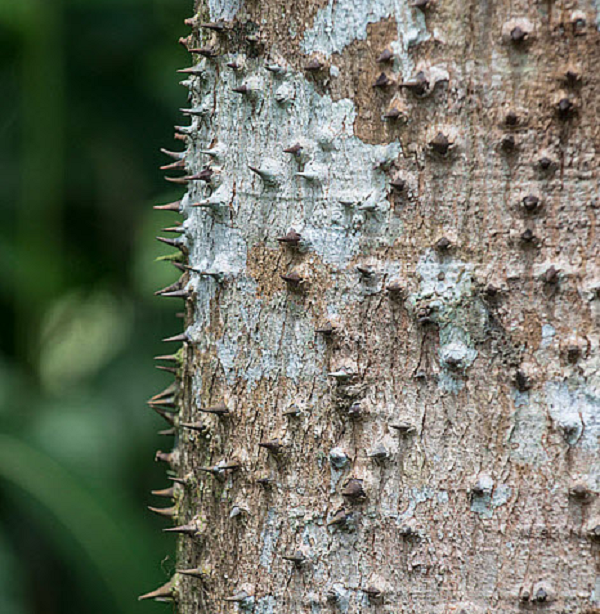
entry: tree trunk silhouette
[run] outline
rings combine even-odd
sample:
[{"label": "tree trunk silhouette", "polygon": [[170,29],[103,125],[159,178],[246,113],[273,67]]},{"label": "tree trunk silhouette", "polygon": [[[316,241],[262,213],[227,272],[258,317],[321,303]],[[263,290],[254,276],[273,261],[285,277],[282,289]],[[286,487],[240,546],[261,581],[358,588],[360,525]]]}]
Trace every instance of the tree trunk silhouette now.
[{"label": "tree trunk silhouette", "polygon": [[208,0],[188,23],[192,66],[182,71],[190,90],[189,126],[177,128],[185,151],[171,154],[187,190],[181,201],[168,206],[184,215],[181,237],[166,240],[182,252],[173,260],[184,276],[162,294],[184,298],[186,308],[183,353],[175,355],[176,384],[150,402],[174,424],[176,442],[172,452],[160,454],[175,481],[175,506],[162,513],[176,517],[177,573],[154,597],[176,599],[181,613],[253,611],[259,614],[342,612],[439,613],[596,612],[600,598],[598,551],[600,542],[598,448],[600,430],[598,182],[597,167],[600,41],[593,2],[337,0],[296,1]]}]

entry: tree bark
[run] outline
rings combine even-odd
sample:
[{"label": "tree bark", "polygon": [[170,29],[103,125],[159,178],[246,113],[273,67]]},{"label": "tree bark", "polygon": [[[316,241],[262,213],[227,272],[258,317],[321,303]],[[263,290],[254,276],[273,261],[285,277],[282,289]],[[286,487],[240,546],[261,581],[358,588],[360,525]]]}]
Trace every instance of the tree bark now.
[{"label": "tree bark", "polygon": [[186,150],[177,159],[188,192],[173,208],[185,216],[181,237],[171,241],[185,257],[184,277],[165,293],[186,300],[185,330],[175,386],[151,405],[171,411],[177,439],[172,453],[159,455],[177,481],[173,511],[178,531],[177,572],[159,596],[177,599],[180,613],[252,611],[258,614],[340,612],[440,613],[597,612],[599,604],[598,554],[600,539],[598,448],[600,429],[598,201],[597,165],[600,44],[595,3],[585,2],[345,0],[207,0],[190,22],[193,32],[183,43],[191,50],[189,127],[178,129]]}]

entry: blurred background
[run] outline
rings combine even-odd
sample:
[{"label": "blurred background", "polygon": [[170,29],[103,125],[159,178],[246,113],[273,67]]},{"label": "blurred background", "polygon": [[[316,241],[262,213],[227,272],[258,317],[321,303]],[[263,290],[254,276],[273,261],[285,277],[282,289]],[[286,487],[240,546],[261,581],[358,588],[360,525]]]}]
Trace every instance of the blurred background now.
[{"label": "blurred background", "polygon": [[170,384],[170,377],[154,369],[152,356],[166,352],[159,339],[181,332],[182,324],[175,316],[179,302],[155,297],[154,291],[176,280],[175,268],[155,259],[170,250],[153,239],[161,227],[174,225],[176,214],[153,211],[152,205],[178,199],[182,194],[165,183],[157,167],[168,162],[158,148],[182,149],[173,139],[173,125],[182,121],[177,109],[185,105],[186,93],[175,71],[191,61],[177,39],[190,33],[182,21],[192,13],[192,0],[0,0],[0,310],[0,613],[5,614],[128,613],[165,611],[166,605],[137,601],[137,596],[165,583],[173,570],[174,538],[160,532],[166,523],[146,510],[146,505],[169,506],[170,500],[150,496],[149,490],[168,487],[164,467],[154,462],[154,450],[170,448],[171,438],[156,435],[166,425],[147,408],[144,401]]}]

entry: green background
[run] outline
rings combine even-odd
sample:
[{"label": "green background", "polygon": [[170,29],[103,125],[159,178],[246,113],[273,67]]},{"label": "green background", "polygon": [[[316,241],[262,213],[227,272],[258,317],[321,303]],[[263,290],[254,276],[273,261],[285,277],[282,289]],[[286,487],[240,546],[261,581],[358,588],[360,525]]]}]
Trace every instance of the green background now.
[{"label": "green background", "polygon": [[180,302],[155,297],[152,292],[176,280],[176,270],[155,258],[172,250],[154,240],[161,227],[174,225],[176,214],[153,211],[152,205],[181,197],[163,178],[157,166],[168,163],[158,147],[181,150],[181,143],[173,140],[173,124],[184,123],[177,109],[186,105],[186,94],[175,71],[191,61],[177,39],[190,33],[182,21],[192,13],[192,0],[0,0],[0,345],[0,613],[5,614],[128,613],[163,611],[170,606],[137,601],[137,596],[166,582],[173,570],[174,538],[160,532],[167,522],[145,510],[147,505],[168,506],[171,501],[150,496],[149,490],[168,487],[164,466],[153,461],[155,449],[170,449],[172,438],[156,435],[166,425],[147,408],[144,401],[171,383],[167,374],[155,370],[152,356],[174,349],[161,347],[160,338],[181,332],[183,322],[175,317]]}]

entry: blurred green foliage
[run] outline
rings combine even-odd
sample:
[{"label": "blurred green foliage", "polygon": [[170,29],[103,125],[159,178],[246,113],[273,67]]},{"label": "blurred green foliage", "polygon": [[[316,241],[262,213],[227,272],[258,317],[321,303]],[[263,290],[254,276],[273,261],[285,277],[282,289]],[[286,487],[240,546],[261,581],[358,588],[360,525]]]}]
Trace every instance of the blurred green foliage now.
[{"label": "blurred green foliage", "polygon": [[152,204],[176,199],[180,195],[166,188],[157,167],[165,162],[158,147],[178,148],[172,143],[173,126],[187,97],[174,70],[189,64],[189,57],[176,40],[189,32],[182,22],[192,11],[192,0],[0,0],[0,260],[0,613],[5,614],[135,613],[156,611],[165,606],[137,602],[137,596],[164,583],[172,571],[173,539],[160,532],[165,522],[146,511],[146,504],[165,505],[169,502],[152,500],[149,489],[166,487],[165,469],[153,462],[154,449],[168,449],[172,441],[155,433],[164,424],[146,408],[144,400],[169,384],[169,377],[154,370],[152,356],[163,352],[159,339],[181,331],[181,321],[175,318],[176,305],[153,297],[153,291],[174,281],[176,272],[169,264],[153,262],[167,250],[153,239],[161,227],[174,224],[173,214],[152,211]]}]

